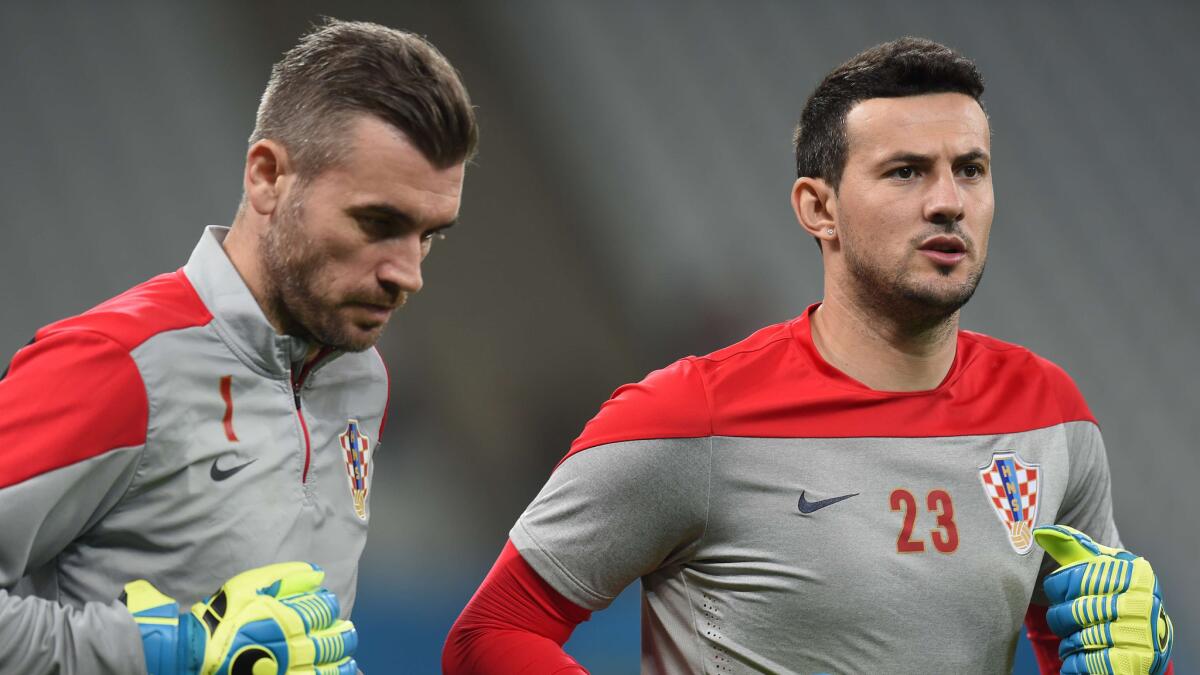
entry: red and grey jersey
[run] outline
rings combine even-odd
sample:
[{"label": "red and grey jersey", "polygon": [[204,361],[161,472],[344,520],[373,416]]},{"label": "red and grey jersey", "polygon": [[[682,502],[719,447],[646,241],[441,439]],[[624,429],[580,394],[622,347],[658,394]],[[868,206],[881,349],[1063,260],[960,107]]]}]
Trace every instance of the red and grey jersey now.
[{"label": "red and grey jersey", "polygon": [[378,352],[322,353],[305,368],[306,341],[276,334],[221,247],[225,228],[208,228],[184,268],[148,281],[80,315],[45,327],[14,356],[0,391],[0,672],[144,673],[140,633],[123,605],[114,603],[127,581],[146,578],[186,608],[246,568],[300,559],[321,565],[346,617],[354,603],[358,561],[366,540],[373,461],[382,429],[388,391],[386,371]]},{"label": "red and grey jersey", "polygon": [[958,336],[955,361],[941,385],[930,391],[893,393],[871,390],[827,364],[812,346],[808,309],[803,317],[759,331],[742,342],[704,357],[689,357],[617,391],[586,428],[509,534],[522,557],[561,594],[585,609],[602,609],[632,581],[642,580],[643,673],[846,673],[1010,673],[1018,632],[1029,604],[1038,601],[1043,555],[1029,536],[1033,525],[1067,523],[1112,546],[1119,543],[1112,517],[1107,463],[1098,427],[1074,384],[1061,369],[1023,348],[963,330]]}]

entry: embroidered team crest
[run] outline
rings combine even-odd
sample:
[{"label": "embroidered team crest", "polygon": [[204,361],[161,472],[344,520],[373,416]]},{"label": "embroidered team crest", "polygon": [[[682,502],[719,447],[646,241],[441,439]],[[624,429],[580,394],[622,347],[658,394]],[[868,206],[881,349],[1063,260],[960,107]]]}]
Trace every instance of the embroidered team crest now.
[{"label": "embroidered team crest", "polygon": [[366,500],[368,489],[369,451],[370,445],[368,437],[360,432],[358,419],[349,419],[346,431],[339,435],[341,446],[345,454],[345,461],[356,515],[361,519],[366,520]]},{"label": "embroidered team crest", "polygon": [[1007,530],[1012,547],[1019,554],[1027,554],[1033,545],[1032,529],[1035,525],[1038,507],[1039,465],[1026,463],[1016,452],[1000,452],[994,454],[990,463],[979,471],[984,490],[1001,522]]}]

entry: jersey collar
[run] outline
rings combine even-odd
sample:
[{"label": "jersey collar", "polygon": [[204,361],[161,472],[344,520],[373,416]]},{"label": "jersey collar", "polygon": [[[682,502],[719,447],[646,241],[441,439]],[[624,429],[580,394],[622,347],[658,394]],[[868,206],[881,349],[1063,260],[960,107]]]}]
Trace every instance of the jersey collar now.
[{"label": "jersey collar", "polygon": [[213,324],[223,341],[249,367],[271,377],[288,377],[295,365],[302,362],[309,350],[309,342],[301,338],[277,333],[223,249],[222,242],[229,231],[229,227],[207,226],[183,270],[202,300],[214,317]]},{"label": "jersey collar", "polygon": [[791,329],[793,338],[816,372],[829,383],[842,388],[875,397],[892,397],[899,398],[924,396],[944,391],[950,388],[964,369],[965,363],[970,361],[970,344],[963,340],[963,330],[957,333],[955,357],[950,368],[939,385],[932,389],[925,390],[893,392],[873,389],[853,378],[826,361],[814,344],[811,331],[811,317],[821,303],[817,302],[809,306],[803,314],[791,321]]}]

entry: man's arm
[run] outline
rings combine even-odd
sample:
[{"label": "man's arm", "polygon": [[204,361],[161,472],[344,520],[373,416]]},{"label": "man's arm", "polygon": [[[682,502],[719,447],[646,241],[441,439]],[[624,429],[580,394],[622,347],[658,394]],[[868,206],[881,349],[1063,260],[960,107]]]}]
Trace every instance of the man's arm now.
[{"label": "man's arm", "polygon": [[1047,606],[1031,604],[1028,610],[1025,620],[1026,633],[1034,653],[1041,675],[1057,675],[1060,671],[1062,663],[1058,656],[1059,640],[1058,636],[1053,633],[1046,620]]},{"label": "man's arm", "polygon": [[586,672],[560,649],[576,625],[595,611],[607,607],[626,586],[654,570],[688,560],[702,536],[707,522],[712,449],[711,428],[702,381],[692,364],[687,359],[650,375],[640,383],[620,388],[585,429],[510,532],[511,540],[452,630],[443,653],[446,673],[493,674]]},{"label": "man's arm", "polygon": [[125,674],[145,672],[142,645],[138,629],[128,611],[118,601],[108,604],[93,602],[76,609],[40,598],[14,596],[0,589],[0,673],[17,673],[39,675],[44,673],[77,674]]},{"label": "man's arm", "polygon": [[523,560],[510,540],[505,546],[493,567],[450,631],[443,650],[443,672],[449,675],[515,675],[522,674],[586,675],[587,671],[563,651],[562,647],[578,624],[589,619],[591,612],[574,604],[552,588]]},{"label": "man's arm", "polygon": [[[1098,426],[1077,386],[1061,368],[1046,361],[1046,375],[1057,392],[1064,420],[1081,420],[1065,423],[1069,452],[1069,472],[1067,490],[1054,522],[1091,534],[1097,542],[1115,548],[1121,548],[1120,537],[1114,521],[1111,496],[1111,480],[1104,442]],[[1058,569],[1058,563],[1048,554],[1043,561],[1025,623],[1028,636],[1043,675],[1058,674],[1063,666],[1060,650],[1061,641],[1051,628],[1047,615],[1050,601],[1043,586],[1044,579]],[[1172,664],[1167,664],[1166,674],[1173,672]]]},{"label": "man's arm", "polygon": [[44,336],[18,352],[0,386],[0,627],[0,672],[77,674],[145,672],[140,633],[128,611],[114,599],[72,607],[41,597],[19,597],[28,594],[55,596],[55,578],[37,573],[53,567],[55,558],[108,512],[120,499],[132,478],[144,446],[148,411],[144,386],[127,350],[102,335],[85,331],[70,331]]}]

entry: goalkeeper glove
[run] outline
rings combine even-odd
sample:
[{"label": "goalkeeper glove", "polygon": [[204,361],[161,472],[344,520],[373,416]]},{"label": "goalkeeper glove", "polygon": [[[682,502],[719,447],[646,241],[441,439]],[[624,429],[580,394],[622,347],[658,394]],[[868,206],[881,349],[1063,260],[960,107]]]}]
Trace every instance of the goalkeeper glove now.
[{"label": "goalkeeper glove", "polygon": [[1166,670],[1173,645],[1173,626],[1163,607],[1159,585],[1149,562],[1127,551],[1100,545],[1081,532],[1067,526],[1051,525],[1033,529],[1035,540],[1062,566],[1044,579],[1043,587],[1051,603],[1046,616],[1050,629],[1061,638],[1059,649],[1063,675],[1130,675],[1139,674],[1160,675]]},{"label": "goalkeeper glove", "polygon": [[175,600],[161,593],[145,579],[126,584],[123,600],[141,631],[149,675],[355,675],[358,666],[351,657],[357,645],[357,634],[352,623],[338,619],[339,603],[333,594],[320,586],[325,575],[318,566],[301,562],[277,563],[246,571],[232,578],[208,600],[194,604],[189,612],[181,614]]}]

